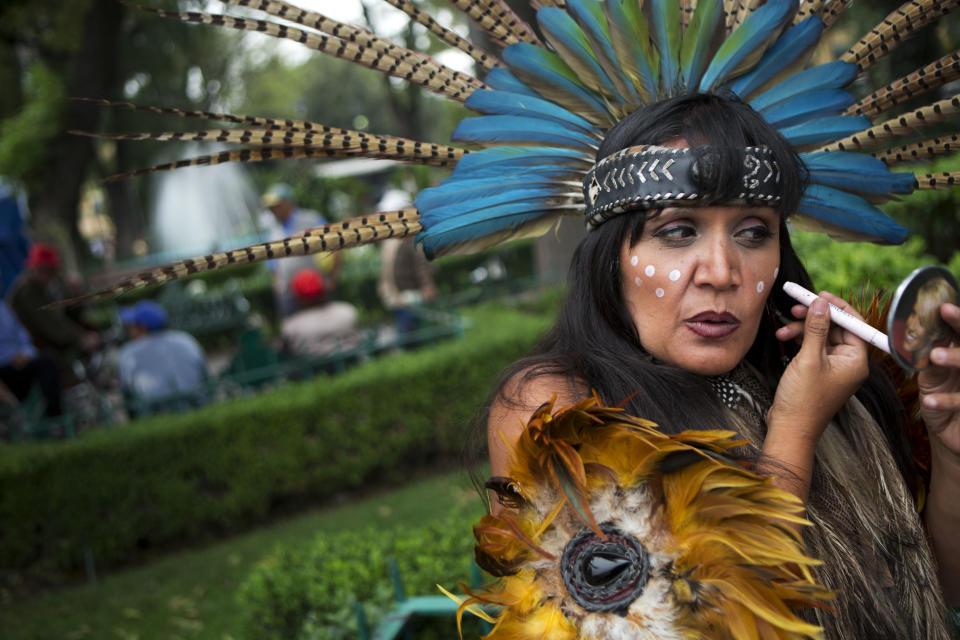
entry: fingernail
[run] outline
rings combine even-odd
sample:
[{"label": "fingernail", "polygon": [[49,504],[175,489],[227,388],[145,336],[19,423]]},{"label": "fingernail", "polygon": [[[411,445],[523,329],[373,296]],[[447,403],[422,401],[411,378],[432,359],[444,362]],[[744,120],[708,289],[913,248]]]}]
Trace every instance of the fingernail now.
[{"label": "fingernail", "polygon": [[932,350],[930,357],[932,361],[936,363],[941,364],[945,363],[947,359],[947,353],[945,349],[941,348],[936,348]]},{"label": "fingernail", "polygon": [[930,396],[926,396],[923,400],[923,403],[925,407],[933,409],[937,407],[937,402],[935,398]]},{"label": "fingernail", "polygon": [[811,313],[815,315],[824,315],[828,313],[829,307],[828,303],[823,299],[818,297],[817,299],[812,302],[809,308]]}]

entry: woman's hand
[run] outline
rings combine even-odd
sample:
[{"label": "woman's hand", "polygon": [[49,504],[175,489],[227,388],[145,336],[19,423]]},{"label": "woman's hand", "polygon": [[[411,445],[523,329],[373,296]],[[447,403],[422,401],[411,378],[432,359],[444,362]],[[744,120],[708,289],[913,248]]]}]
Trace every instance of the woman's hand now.
[{"label": "woman's hand", "polygon": [[845,300],[823,291],[809,308],[799,305],[791,309],[794,315],[806,321],[792,323],[776,331],[780,341],[788,341],[802,336],[802,344],[799,352],[786,369],[778,386],[768,420],[792,430],[795,436],[817,441],[831,419],[864,382],[868,374],[867,346],[865,342],[848,331],[830,323],[828,301],[861,320],[862,318]]},{"label": "woman's hand", "polygon": [[[956,554],[956,542],[960,532],[960,509],[956,498],[960,493],[960,345],[946,348],[938,347],[931,352],[931,366],[919,372],[918,381],[921,401],[920,416],[927,427],[931,444],[932,462],[929,492],[924,512],[924,517],[936,559],[941,588],[948,606],[955,607],[960,606],[960,554]],[[954,304],[943,304],[940,309],[941,316],[956,333],[960,334],[960,309]]]},{"label": "woman's hand", "polygon": [[787,367],[778,385],[772,406],[767,415],[767,433],[761,449],[764,461],[758,466],[772,477],[775,485],[792,493],[805,503],[809,492],[817,443],[833,416],[857,390],[868,375],[866,343],[849,332],[830,323],[828,301],[855,316],[860,317],[844,300],[823,292],[808,308],[798,305],[792,309],[794,315],[805,320],[791,323],[777,331],[777,338],[784,342],[803,336],[800,351]]},{"label": "woman's hand", "polygon": [[[952,346],[947,348],[940,347],[933,349],[930,355],[931,365],[919,373],[918,380],[921,402],[920,416],[928,428],[932,445],[941,449],[940,453],[953,456],[958,467],[960,467],[960,346]],[[941,317],[960,336],[960,308],[952,304],[942,304],[940,309]]]}]

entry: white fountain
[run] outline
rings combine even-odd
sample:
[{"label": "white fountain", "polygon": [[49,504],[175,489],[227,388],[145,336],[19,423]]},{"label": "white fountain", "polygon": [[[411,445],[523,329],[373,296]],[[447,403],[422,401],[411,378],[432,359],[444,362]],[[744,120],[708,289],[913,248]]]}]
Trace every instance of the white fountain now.
[{"label": "white fountain", "polygon": [[[153,254],[160,253],[178,257],[202,254],[236,247],[238,239],[250,240],[258,232],[257,223],[259,200],[242,164],[231,162],[210,166],[189,167],[156,174],[153,183],[150,213]],[[183,159],[214,153],[222,150],[211,145],[190,144],[181,149]]]}]

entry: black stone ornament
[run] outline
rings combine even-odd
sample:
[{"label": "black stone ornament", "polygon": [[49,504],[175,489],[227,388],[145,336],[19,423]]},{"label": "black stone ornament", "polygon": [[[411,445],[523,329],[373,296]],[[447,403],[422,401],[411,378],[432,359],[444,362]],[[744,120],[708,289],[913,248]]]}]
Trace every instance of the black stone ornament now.
[{"label": "black stone ornament", "polygon": [[635,538],[623,533],[610,523],[605,523],[599,526],[608,539],[604,540],[588,528],[577,533],[566,545],[561,561],[561,571],[565,586],[575,601],[586,610],[596,612],[614,612],[621,616],[625,615],[631,603],[641,595],[649,577],[649,563],[647,551]]}]

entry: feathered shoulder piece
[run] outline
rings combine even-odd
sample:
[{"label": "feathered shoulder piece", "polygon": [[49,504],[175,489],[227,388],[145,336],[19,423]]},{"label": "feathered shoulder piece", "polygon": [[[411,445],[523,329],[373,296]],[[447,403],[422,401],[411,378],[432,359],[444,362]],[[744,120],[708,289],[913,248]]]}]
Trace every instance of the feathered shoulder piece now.
[{"label": "feathered shoulder piece", "polygon": [[[955,51],[883,86],[869,87],[860,99],[850,90],[855,80],[908,37],[957,7],[959,0],[909,0],[835,59],[813,65],[815,48],[850,0],[533,0],[537,25],[525,24],[503,0],[448,0],[487,34],[495,49],[490,52],[442,26],[412,0],[385,0],[448,44],[474,58],[476,74],[452,69],[421,52],[401,47],[372,32],[278,0],[224,0],[257,12],[242,16],[147,9],[165,18],[269,34],[418,85],[423,90],[464,105],[477,115],[461,121],[452,136],[454,143],[414,140],[302,121],[148,107],[99,101],[106,106],[154,110],[228,123],[222,129],[100,136],[123,139],[216,141],[236,145],[233,150],[140,170],[133,174],[193,165],[280,159],[379,158],[454,169],[440,185],[422,191],[408,210],[371,213],[291,239],[186,260],[135,276],[97,294],[107,295],[229,265],[377,243],[385,238],[415,235],[430,257],[480,250],[514,238],[542,234],[565,215],[585,215],[584,182],[607,131],[631,111],[667,98],[695,92],[734,95],[747,103],[787,140],[809,169],[808,185],[792,220],[798,225],[844,239],[900,244],[909,233],[874,205],[922,189],[951,187],[957,174],[927,175],[892,170],[901,164],[957,150],[956,135],[932,138],[922,132],[927,125],[953,120],[960,111],[960,95],[946,95],[904,113],[903,102],[939,90],[960,76],[960,58]],[[652,162],[627,175],[623,170],[608,179],[619,183],[670,178],[670,170]],[[652,200],[670,200],[671,193],[652,192]]]},{"label": "feathered shoulder piece", "polygon": [[595,397],[556,411],[548,402],[533,414],[515,447],[508,477],[492,478],[487,485],[502,506],[475,525],[477,564],[501,579],[484,591],[471,592],[461,609],[480,603],[501,608],[489,640],[658,639],[739,639],[820,637],[820,628],[800,620],[796,612],[801,607],[821,606],[831,595],[815,582],[809,568],[819,562],[804,555],[798,533],[787,523],[810,524],[803,519],[800,501],[738,463],[734,452],[743,442],[727,431],[687,431],[673,436],[659,432],[654,424],[628,415],[619,409],[601,406]]}]

